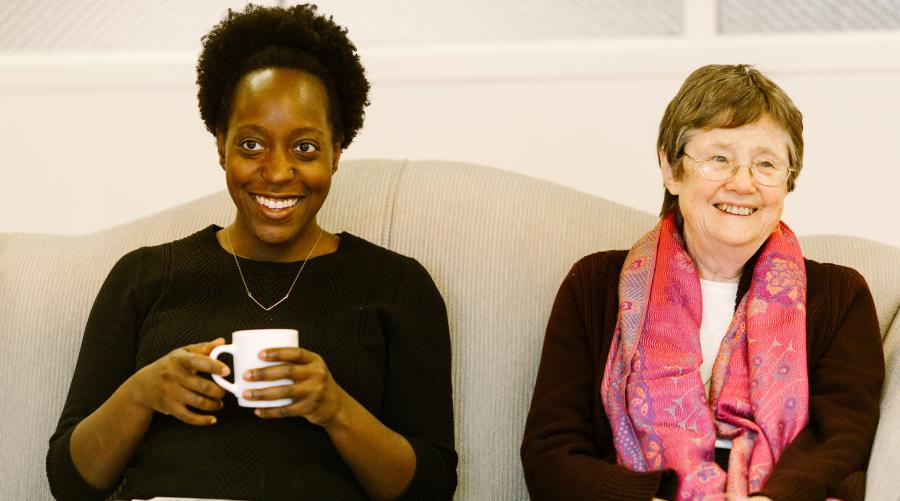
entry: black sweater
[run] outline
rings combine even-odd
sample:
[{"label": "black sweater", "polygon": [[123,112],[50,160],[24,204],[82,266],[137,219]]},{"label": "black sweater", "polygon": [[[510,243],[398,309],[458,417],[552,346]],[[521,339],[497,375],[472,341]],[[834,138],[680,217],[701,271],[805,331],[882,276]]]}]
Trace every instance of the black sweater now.
[{"label": "black sweater", "polygon": [[[49,446],[46,471],[55,498],[78,500],[103,499],[111,493],[93,490],[75,470],[68,447],[74,426],[100,406],[133,373],[178,347],[223,337],[230,343],[232,331],[251,328],[297,328],[300,333],[300,345],[322,356],[337,383],[386,425],[409,440],[416,454],[416,471],[404,499],[450,499],[455,491],[457,455],[454,448],[448,324],[443,300],[426,271],[419,263],[343,232],[337,252],[310,259],[287,302],[266,313],[247,298],[232,257],[219,246],[215,237],[216,227],[211,226],[187,238],[159,246],[138,249],[123,257],[108,275],[91,311],[65,407]],[[366,499],[366,495],[323,429],[301,418],[263,420],[239,405],[229,392],[213,427],[196,427],[158,413],[124,473],[119,499],[171,496],[262,500],[301,499]],[[300,264],[240,260],[251,292],[264,304],[274,303],[287,291]]]}]

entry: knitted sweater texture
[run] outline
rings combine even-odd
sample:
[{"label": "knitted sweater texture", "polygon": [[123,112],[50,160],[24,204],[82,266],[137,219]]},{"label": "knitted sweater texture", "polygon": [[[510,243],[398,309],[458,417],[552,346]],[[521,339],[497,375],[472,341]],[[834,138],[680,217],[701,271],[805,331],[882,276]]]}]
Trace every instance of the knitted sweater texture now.
[{"label": "knitted sweater texture", "polygon": [[[97,491],[83,480],[73,465],[68,446],[74,426],[96,409],[132,374],[178,347],[223,337],[230,343],[232,331],[254,328],[296,328],[300,334],[300,345],[321,355],[337,383],[387,426],[410,441],[416,456],[416,471],[404,499],[451,499],[456,486],[457,456],[454,447],[448,324],[444,303],[431,278],[418,262],[342,232],[337,252],[310,259],[288,300],[267,313],[247,298],[232,257],[217,244],[214,225],[184,239],[128,253],[115,265],[98,295],[89,318],[68,397],[47,455],[47,470],[52,492],[56,498],[78,500],[103,499],[111,493]],[[263,420],[237,404],[234,396],[227,394],[214,426],[198,428],[157,412],[142,442],[123,473],[118,499],[166,496],[252,500],[312,499],[353,500],[368,498],[323,429],[301,418]],[[272,304],[287,292],[300,264],[240,260],[250,290],[264,304]]]}]

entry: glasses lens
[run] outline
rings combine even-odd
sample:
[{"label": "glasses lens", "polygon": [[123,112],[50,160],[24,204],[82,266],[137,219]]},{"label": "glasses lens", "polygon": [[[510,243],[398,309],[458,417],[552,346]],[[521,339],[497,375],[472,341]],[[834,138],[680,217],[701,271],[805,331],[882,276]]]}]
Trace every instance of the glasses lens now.
[{"label": "glasses lens", "polygon": [[[721,155],[714,155],[706,157],[702,160],[696,160],[689,155],[685,154],[686,157],[690,158],[701,176],[712,181],[724,181],[735,175],[740,165],[736,166],[733,160]],[[790,171],[788,167],[768,161],[755,163],[750,166],[750,174],[755,181],[760,184],[773,187],[782,185],[788,178]]]},{"label": "glasses lens", "polygon": [[761,184],[772,187],[781,185],[787,178],[789,170],[785,168],[778,168],[753,166],[752,171],[753,178],[757,180]]},{"label": "glasses lens", "polygon": [[709,180],[716,181],[723,181],[731,177],[733,168],[729,162],[719,162],[708,160],[700,162],[695,162],[696,168],[703,177]]}]

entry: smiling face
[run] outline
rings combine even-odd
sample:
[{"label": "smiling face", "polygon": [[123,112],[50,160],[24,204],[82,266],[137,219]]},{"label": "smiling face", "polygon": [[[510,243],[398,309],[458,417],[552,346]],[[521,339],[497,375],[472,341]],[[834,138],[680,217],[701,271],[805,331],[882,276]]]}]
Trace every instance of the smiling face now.
[{"label": "smiling face", "polygon": [[220,162],[225,171],[228,190],[237,208],[237,214],[229,235],[239,255],[261,260],[290,261],[303,259],[317,238],[319,229],[315,218],[328,193],[341,152],[333,137],[327,114],[328,100],[326,89],[319,79],[306,73],[286,68],[267,68],[249,73],[240,80],[235,89],[227,131],[216,135]]},{"label": "smiling face", "polygon": [[733,158],[741,165],[735,175],[723,181],[711,181],[702,177],[691,159],[683,158],[684,166],[682,179],[674,179],[664,152],[659,153],[666,189],[678,197],[679,207],[684,220],[684,237],[689,252],[695,257],[738,256],[746,260],[759,249],[781,220],[784,200],[787,192],[786,183],[775,187],[764,186],[752,179],[748,165],[762,158],[772,158],[788,164],[788,141],[785,132],[765,115],[760,120],[738,127],[726,129],[720,128],[698,131],[686,145],[684,151],[697,160],[720,154]]}]

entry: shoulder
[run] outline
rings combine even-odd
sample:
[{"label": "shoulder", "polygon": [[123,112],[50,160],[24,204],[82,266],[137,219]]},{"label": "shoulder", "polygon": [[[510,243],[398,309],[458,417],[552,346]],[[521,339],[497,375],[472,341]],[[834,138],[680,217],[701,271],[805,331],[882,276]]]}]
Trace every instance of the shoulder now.
[{"label": "shoulder", "polygon": [[620,250],[611,250],[594,253],[581,258],[572,266],[558,290],[554,304],[552,316],[559,314],[566,316],[575,310],[580,315],[593,317],[601,312],[613,311],[618,301],[618,288],[621,269],[628,251]]},{"label": "shoulder", "polygon": [[157,245],[140,247],[127,253],[118,260],[108,275],[107,281],[125,284],[132,288],[153,289],[159,288],[165,277],[173,255],[197,261],[197,250],[203,246],[205,241],[214,238],[215,226],[210,226],[187,237]]},{"label": "shoulder", "polygon": [[397,294],[402,294],[406,291],[421,292],[427,290],[437,292],[433,279],[424,266],[416,259],[391,250],[368,241],[360,237],[345,232],[340,234],[343,258],[349,268],[358,270],[359,273],[371,276],[376,283],[377,288],[384,292],[393,291]]},{"label": "shoulder", "polygon": [[401,276],[409,273],[428,276],[428,272],[416,259],[391,250],[349,233],[343,231],[340,235],[342,247],[339,251],[344,259],[355,266],[362,267],[374,272],[378,275]]},{"label": "shoulder", "polygon": [[617,275],[624,263],[628,250],[607,250],[593,253],[583,257],[576,262],[573,268],[597,270],[606,270],[611,267],[616,269]]},{"label": "shoulder", "polygon": [[211,225],[190,235],[182,238],[160,244],[149,246],[143,246],[132,251],[123,256],[119,261],[120,263],[133,264],[139,262],[148,262],[157,261],[163,259],[166,255],[171,253],[182,254],[187,250],[196,250],[210,246],[210,241],[215,241],[215,233],[218,227]]},{"label": "shoulder", "polygon": [[608,250],[594,253],[579,259],[571,268],[564,282],[582,287],[602,287],[609,284],[617,285],[623,264],[627,255],[628,250]]},{"label": "shoulder", "polygon": [[416,261],[412,258],[378,245],[360,237],[347,232],[343,232],[339,234],[341,241],[341,247],[344,254],[355,258],[379,262],[379,264],[387,266],[398,266],[400,267],[409,266]]},{"label": "shoulder", "polygon": [[864,282],[864,279],[858,271],[850,267],[833,263],[823,263],[808,258],[804,258],[808,279],[813,279],[827,281],[831,280],[852,281],[860,281]]},{"label": "shoulder", "polygon": [[860,294],[871,295],[866,280],[859,272],[852,268],[832,263],[822,263],[808,259],[804,259],[806,268],[807,280],[807,301],[818,303],[822,302],[831,303],[848,303],[856,296]]},{"label": "shoulder", "polygon": [[814,340],[814,345],[810,347],[811,353],[819,353],[831,344],[847,347],[849,343],[858,343],[867,338],[878,354],[881,338],[874,301],[865,279],[854,269],[841,265],[805,260],[807,277],[807,293],[806,306],[808,335]]}]

